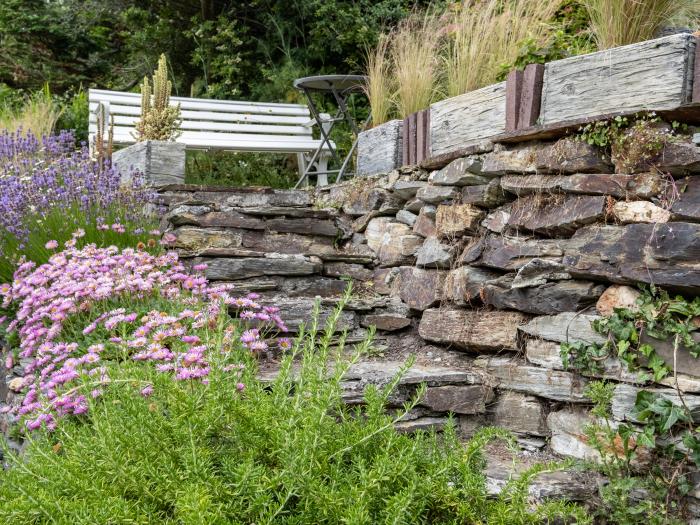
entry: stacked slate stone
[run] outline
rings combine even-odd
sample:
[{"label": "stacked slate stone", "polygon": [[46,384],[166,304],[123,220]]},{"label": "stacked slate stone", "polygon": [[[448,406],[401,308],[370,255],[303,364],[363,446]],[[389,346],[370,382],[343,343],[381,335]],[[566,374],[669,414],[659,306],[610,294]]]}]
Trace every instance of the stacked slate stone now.
[{"label": "stacked slate stone", "polygon": [[[338,276],[348,274],[357,279],[368,279],[372,272],[363,265],[372,265],[374,257],[369,248],[337,247],[351,236],[350,224],[334,210],[315,208],[313,194],[302,190],[273,190],[266,188],[217,188],[180,185],[163,188],[162,195],[169,209],[164,219],[176,238],[173,245],[185,260],[193,264],[208,263],[206,274],[210,280],[232,282],[240,293],[257,292],[268,302],[281,306],[285,320],[293,332],[310,319],[315,298],[320,297],[322,319],[326,316],[348,284]],[[353,330],[358,324],[358,314],[349,309],[343,314],[339,328]]]},{"label": "stacked slate stone", "polygon": [[[480,425],[493,424],[511,429],[525,448],[536,453],[595,459],[597,454],[583,436],[583,427],[590,422],[584,389],[589,378],[564,368],[559,351],[560,342],[601,341],[589,323],[616,306],[634,305],[636,282],[650,283],[691,296],[700,293],[700,147],[689,142],[668,144],[653,169],[649,165],[633,173],[615,173],[615,167],[598,148],[570,138],[553,141],[500,146],[429,168],[405,167],[383,176],[363,178],[311,192],[262,189],[216,189],[187,186],[171,187],[163,193],[170,206],[166,219],[177,239],[176,246],[193,263],[208,262],[208,278],[234,282],[243,291],[254,291],[283,308],[283,316],[294,329],[309,318],[314,300],[319,296],[325,316],[346,287],[346,279],[353,279],[357,295],[340,324],[358,339],[371,324],[378,328],[378,344],[386,356],[356,365],[347,380],[347,403],[359,403],[367,383],[385,384],[408,353],[418,353],[419,361],[404,379],[391,406],[400,406],[422,381],[429,387],[419,406],[398,425],[406,431],[445,425],[448,412],[455,415],[461,435],[470,436]],[[618,382],[612,411],[618,420],[628,420],[641,380],[615,359],[607,361],[604,377]],[[595,478],[580,479],[570,473],[562,480],[543,478],[532,493],[586,501],[595,491]],[[688,356],[677,376],[687,404],[700,407],[700,364]],[[495,492],[506,477],[502,462],[489,463],[489,482]],[[677,397],[669,379],[652,388],[672,400]],[[662,358],[669,347],[656,344]]]}]

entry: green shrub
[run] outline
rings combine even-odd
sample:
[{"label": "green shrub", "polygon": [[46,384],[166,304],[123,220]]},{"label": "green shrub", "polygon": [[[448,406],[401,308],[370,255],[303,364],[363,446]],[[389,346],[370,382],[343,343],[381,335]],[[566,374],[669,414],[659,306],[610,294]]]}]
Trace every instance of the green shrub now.
[{"label": "green shrub", "polygon": [[192,184],[200,184],[220,186],[269,186],[275,188],[286,188],[293,187],[299,177],[295,159],[289,155],[265,153],[239,153],[215,151],[207,152],[191,152],[187,152],[186,182]]},{"label": "green shrub", "polygon": [[89,108],[87,91],[83,90],[81,86],[76,92],[71,91],[60,96],[56,97],[61,108],[61,112],[55,127],[58,130],[72,130],[77,144],[88,141],[88,130]]},{"label": "green shrub", "polygon": [[[239,359],[247,365],[243,373],[244,390],[239,390],[229,377],[212,368],[208,383],[175,381],[144,364],[124,363],[110,370],[111,387],[89,410],[83,423],[62,419],[53,433],[35,435],[22,458],[13,457],[10,469],[0,475],[0,519],[6,524],[50,523],[248,523],[330,524],[341,523],[545,523],[562,518],[589,523],[581,509],[563,503],[546,503],[529,510],[526,485],[510,484],[500,499],[487,498],[481,450],[489,440],[507,436],[502,430],[484,429],[467,446],[458,442],[452,425],[439,439],[434,433],[400,434],[394,428],[395,416],[386,415],[384,406],[400,377],[384,388],[368,388],[363,408],[349,408],[342,400],[342,379],[348,368],[372,344],[369,338],[348,357],[341,340],[335,345],[332,334],[342,308],[342,303],[320,333],[315,323],[299,337],[291,351],[285,355],[275,378],[267,381],[257,378],[257,367],[250,353],[239,349]],[[148,398],[138,391],[145,382],[154,387]]]}]

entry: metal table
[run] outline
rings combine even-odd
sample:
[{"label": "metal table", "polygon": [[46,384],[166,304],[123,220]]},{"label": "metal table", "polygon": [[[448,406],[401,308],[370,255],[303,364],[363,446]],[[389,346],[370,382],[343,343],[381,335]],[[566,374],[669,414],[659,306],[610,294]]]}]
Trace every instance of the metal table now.
[{"label": "metal table", "polygon": [[[313,118],[318,125],[321,134],[322,142],[312,156],[295,187],[299,187],[312,173],[317,175],[319,185],[327,184],[327,174],[338,173],[336,181],[340,181],[345,172],[356,147],[359,130],[355,119],[348,109],[347,101],[352,93],[364,93],[367,77],[360,75],[322,75],[296,79],[293,84],[295,88],[304,93]],[[349,152],[345,158],[341,159],[334,144],[330,139],[330,133],[335,124],[343,121],[347,122],[356,137]],[[322,119],[318,109],[312,97],[312,93],[327,94],[332,94],[338,107],[336,114],[329,119]],[[340,167],[339,169],[320,171],[314,171],[313,165],[319,158],[324,151],[329,152],[331,157]]]}]

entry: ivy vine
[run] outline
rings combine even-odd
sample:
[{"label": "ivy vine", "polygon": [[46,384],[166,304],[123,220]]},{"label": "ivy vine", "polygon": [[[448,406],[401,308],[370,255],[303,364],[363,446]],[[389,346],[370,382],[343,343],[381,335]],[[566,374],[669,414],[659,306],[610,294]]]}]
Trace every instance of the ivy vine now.
[{"label": "ivy vine", "polygon": [[[692,412],[685,401],[683,393],[676,385],[676,396],[664,396],[654,391],[640,389],[627,423],[613,421],[611,410],[615,384],[602,381],[592,381],[585,392],[594,405],[591,413],[597,422],[586,429],[588,443],[597,450],[601,458],[601,468],[611,482],[601,492],[607,511],[621,523],[683,523],[676,519],[683,513],[679,502],[692,488],[690,475],[700,469],[700,429],[695,423]],[[605,370],[605,360],[616,357],[626,364],[629,370],[641,372],[639,380],[658,382],[673,372],[643,335],[672,343],[674,351],[688,352],[695,358],[700,357],[700,344],[693,336],[700,328],[700,297],[689,300],[651,286],[643,289],[634,309],[617,308],[612,315],[593,321],[593,328],[607,339],[602,344],[566,343],[561,345],[561,356],[565,366],[590,375],[601,375]],[[635,488],[648,495],[646,499],[631,498]]]}]

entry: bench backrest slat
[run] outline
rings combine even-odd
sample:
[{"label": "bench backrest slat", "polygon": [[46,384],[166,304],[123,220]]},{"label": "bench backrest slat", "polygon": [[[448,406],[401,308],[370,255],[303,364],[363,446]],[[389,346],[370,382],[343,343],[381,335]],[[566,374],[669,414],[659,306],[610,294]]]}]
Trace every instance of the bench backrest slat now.
[{"label": "bench backrest slat", "polygon": [[[308,107],[302,104],[271,103],[240,101],[218,100],[181,97],[171,97],[170,101],[172,105],[180,104],[181,109],[204,110],[212,110],[224,112],[270,114],[293,116],[309,116]],[[133,93],[89,89],[89,102],[107,102],[111,104],[135,106],[140,108],[141,100],[141,94]]]},{"label": "bench backrest slat", "polygon": [[[183,121],[188,120],[200,120],[228,122],[272,123],[287,124],[295,124],[301,126],[309,122],[309,116],[285,116],[265,114],[235,113],[229,113],[214,111],[198,111],[181,109],[181,117]],[[116,116],[119,115],[129,116],[140,117],[140,107],[116,105],[110,104],[110,113]],[[94,115],[97,108],[97,104],[90,104],[90,112]]]},{"label": "bench backrest slat", "polygon": [[[293,125],[284,125],[241,123],[237,123],[190,120],[183,120],[180,129],[185,130],[217,131],[226,132],[296,135],[310,135],[308,127]],[[133,116],[115,115],[113,121],[116,127],[126,127],[133,130],[136,123],[139,119],[139,116]],[[96,117],[94,113],[90,115],[90,125],[96,129]]]},{"label": "bench backrest slat", "polygon": [[[245,151],[259,151],[300,152],[313,151],[319,145],[319,140],[313,138],[310,113],[307,106],[299,104],[287,104],[238,101],[226,101],[177,97],[171,97],[171,105],[181,104],[181,135],[176,140],[193,148],[212,148]],[[141,94],[89,89],[89,131],[91,144],[97,132],[97,112],[100,104],[114,120],[114,143],[120,145],[135,143],[133,133],[140,116]]]}]

